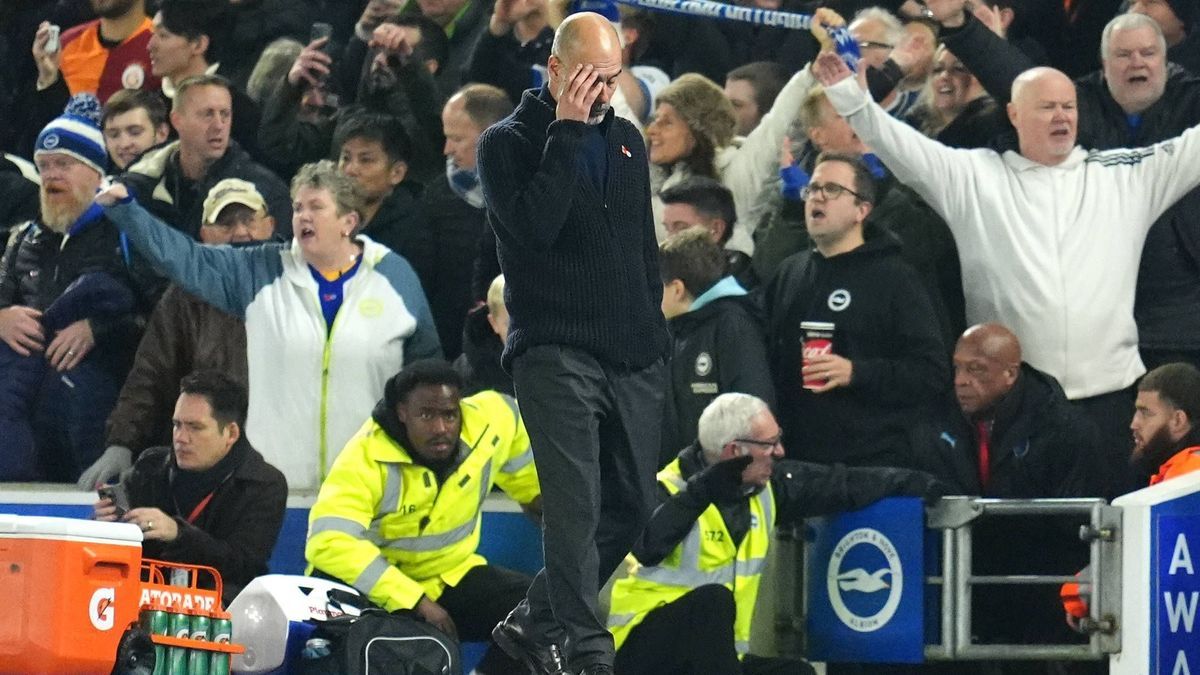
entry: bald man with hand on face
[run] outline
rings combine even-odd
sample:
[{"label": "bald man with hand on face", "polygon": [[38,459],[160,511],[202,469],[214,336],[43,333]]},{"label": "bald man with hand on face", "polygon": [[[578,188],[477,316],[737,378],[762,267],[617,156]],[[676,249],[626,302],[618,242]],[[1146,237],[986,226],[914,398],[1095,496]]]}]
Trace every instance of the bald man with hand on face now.
[{"label": "bald man with hand on face", "polygon": [[492,633],[498,644],[537,673],[612,673],[613,638],[597,615],[598,590],[628,552],[653,509],[668,337],[660,306],[663,287],[658,275],[657,244],[650,204],[649,165],[641,136],[629,121],[614,116],[610,105],[622,67],[620,40],[609,21],[598,14],[583,12],[568,17],[557,29],[547,66],[550,81],[539,90],[526,91],[514,114],[485,130],[478,144],[478,170],[505,280],[505,299],[510,321],[502,364],[512,375],[542,485],[545,568],[536,575],[525,600]]},{"label": "bald man with hand on face", "polygon": [[1007,113],[1018,135],[1019,152],[949,149],[889,116],[868,98],[842,59],[828,54],[818,57],[814,69],[835,109],[902,182],[913,188],[949,225],[960,252],[967,322],[1001,321],[1024,343],[1028,364],[1057,378],[1071,402],[1097,424],[1107,484],[1101,496],[1112,497],[1134,485],[1128,465],[1129,437],[1123,423],[1133,397],[1132,384],[1145,370],[1139,355],[1133,304],[1141,249],[1152,222],[1200,181],[1200,131],[1193,127],[1174,139],[1136,150],[1086,151],[1076,146],[1077,110],[1074,84],[1061,71],[1034,67],[1015,80]]}]

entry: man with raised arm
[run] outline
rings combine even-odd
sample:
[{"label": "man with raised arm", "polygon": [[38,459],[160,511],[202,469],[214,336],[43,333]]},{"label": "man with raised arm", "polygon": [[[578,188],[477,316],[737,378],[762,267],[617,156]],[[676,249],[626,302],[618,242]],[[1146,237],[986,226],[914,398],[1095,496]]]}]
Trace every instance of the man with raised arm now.
[{"label": "man with raised arm", "polygon": [[[1145,370],[1138,353],[1133,303],[1141,247],[1152,222],[1200,180],[1200,132],[1192,128],[1179,137],[1143,149],[1088,152],[1076,146],[1076,98],[1074,85],[1064,73],[1048,68],[1031,68],[1016,79],[1007,112],[1018,136],[1020,151],[951,150],[890,117],[860,89],[846,64],[834,55],[821,55],[814,66],[832,104],[899,179],[913,188],[947,221],[956,239],[962,264],[968,323],[995,321],[1008,325],[1027,347],[1027,362],[1059,379],[1068,397],[1106,431],[1114,426],[1109,422],[1123,415],[1133,397],[1131,385]],[[1107,431],[1101,441],[1109,481],[1104,496],[1120,494],[1129,483],[1127,434]]]}]

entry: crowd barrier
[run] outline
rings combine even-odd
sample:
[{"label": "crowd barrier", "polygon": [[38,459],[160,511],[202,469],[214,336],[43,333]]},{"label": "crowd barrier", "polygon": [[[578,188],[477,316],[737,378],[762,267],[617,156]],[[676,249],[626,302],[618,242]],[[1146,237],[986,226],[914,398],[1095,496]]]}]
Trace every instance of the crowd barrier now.
[{"label": "crowd barrier", "polygon": [[[876,663],[916,663],[931,661],[1109,660],[1112,675],[1200,675],[1200,641],[1196,615],[1200,602],[1200,472],[1122,496],[1110,505],[1101,500],[1077,499],[1011,500],[947,498],[927,508],[917,499],[886,499],[858,512],[810,520],[805,554],[803,610],[807,656],[813,660]],[[978,586],[1058,585],[1079,579],[1072,575],[978,574],[973,570],[974,528],[982,518],[1056,517],[1078,515],[1087,522],[1079,529],[1080,546],[1088,547],[1090,591],[1089,617],[1081,623],[1088,640],[1082,644],[988,644],[977,641],[971,597]],[[791,622],[785,617],[776,626],[787,627]]]},{"label": "crowd barrier", "polygon": [[[928,507],[915,498],[887,499],[860,511],[808,521],[803,555],[774,556],[781,569],[803,557],[802,606],[783,609],[774,622],[761,614],[756,625],[785,632],[803,620],[805,655],[815,661],[874,663],[980,660],[1072,660],[1109,658],[1112,675],[1200,675],[1200,642],[1196,618],[1200,598],[1200,473],[1188,475],[1121,497],[1109,505],[1100,500],[1009,500],[946,498]],[[981,644],[973,639],[972,596],[978,585],[1056,585],[1074,576],[978,574],[973,570],[974,528],[982,518],[1073,515],[1087,520],[1078,536],[1088,549],[1093,583],[1085,644],[1037,645]],[[542,565],[538,530],[507,497],[492,494],[485,503],[481,551],[491,562],[532,573]],[[0,489],[0,513],[87,518],[96,495],[59,487],[2,485]],[[270,567],[273,573],[303,573],[303,546],[311,495],[293,495]],[[776,596],[790,585],[788,570],[775,570]],[[788,531],[781,531],[777,553],[795,550]]]}]

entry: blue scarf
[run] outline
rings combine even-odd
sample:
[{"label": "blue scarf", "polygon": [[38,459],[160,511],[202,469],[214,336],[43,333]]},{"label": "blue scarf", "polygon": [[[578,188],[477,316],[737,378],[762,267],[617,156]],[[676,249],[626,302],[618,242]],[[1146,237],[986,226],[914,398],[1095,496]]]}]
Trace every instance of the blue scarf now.
[{"label": "blue scarf", "polygon": [[485,203],[477,171],[459,168],[450,156],[446,158],[446,176],[452,191],[462,199],[475,208],[483,208]]}]

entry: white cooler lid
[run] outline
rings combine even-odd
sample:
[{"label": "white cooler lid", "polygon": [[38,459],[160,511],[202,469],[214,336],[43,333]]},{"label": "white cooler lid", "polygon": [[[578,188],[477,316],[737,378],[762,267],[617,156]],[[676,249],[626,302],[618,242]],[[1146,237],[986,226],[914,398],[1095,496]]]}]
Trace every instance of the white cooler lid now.
[{"label": "white cooler lid", "polygon": [[125,545],[140,545],[143,540],[141,529],[131,523],[120,523],[56,517],[28,516],[0,513],[0,538],[21,538],[56,539]]}]

